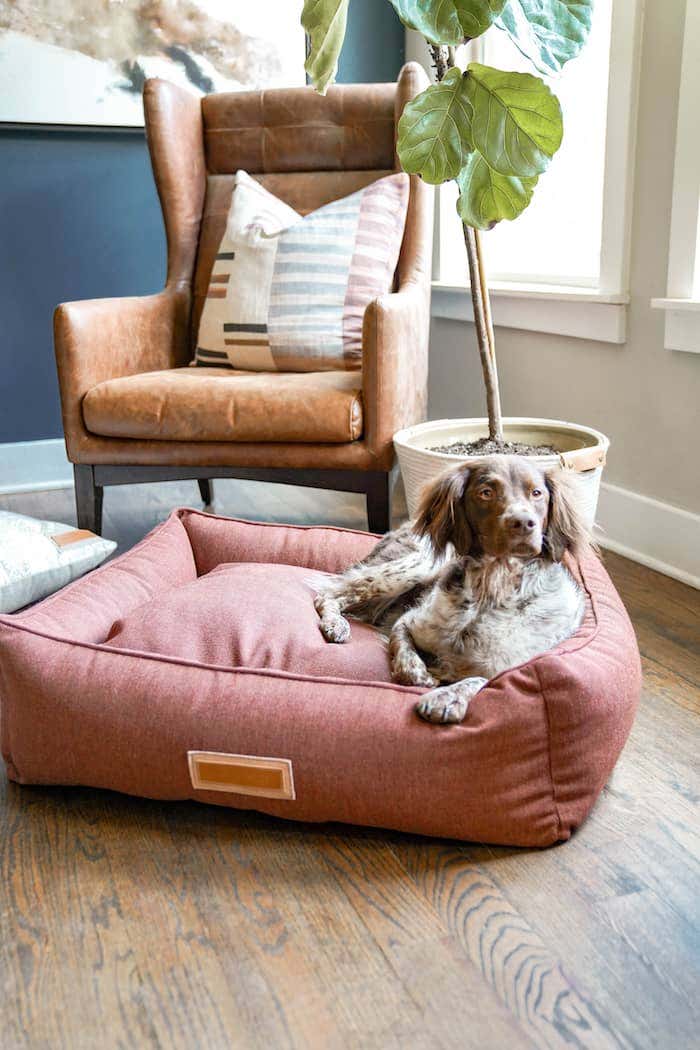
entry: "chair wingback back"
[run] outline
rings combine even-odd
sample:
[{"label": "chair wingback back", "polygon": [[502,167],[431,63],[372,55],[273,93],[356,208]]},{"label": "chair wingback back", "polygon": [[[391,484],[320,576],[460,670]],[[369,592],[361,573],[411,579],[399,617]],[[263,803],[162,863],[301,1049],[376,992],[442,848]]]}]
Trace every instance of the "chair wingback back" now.
[{"label": "chair wingback back", "polygon": [[309,87],[217,94],[204,97],[202,101],[205,158],[208,172],[213,175],[234,174],[239,168],[254,174],[270,173],[392,169],[395,165],[395,113],[396,84],[333,85],[323,97]]},{"label": "chair wingback back", "polygon": [[[216,251],[224,231],[236,171],[244,169],[303,215],[398,169],[395,147],[397,123],[405,104],[428,83],[421,66],[412,62],[402,68],[397,83],[370,85],[333,85],[323,97],[309,87],[215,94],[200,99],[161,79],[148,80],[144,91],[147,137],[168,238],[168,282],[193,287],[192,326],[196,331]],[[413,178],[407,230],[399,270],[405,265],[409,227],[418,222],[416,196],[426,189]]]}]

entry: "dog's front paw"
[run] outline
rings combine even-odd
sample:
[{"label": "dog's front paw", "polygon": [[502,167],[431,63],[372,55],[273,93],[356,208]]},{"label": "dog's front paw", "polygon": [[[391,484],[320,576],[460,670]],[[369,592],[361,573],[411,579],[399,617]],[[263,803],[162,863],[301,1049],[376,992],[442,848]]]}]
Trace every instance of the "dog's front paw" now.
[{"label": "dog's front paw", "polygon": [[467,714],[469,699],[460,696],[448,686],[434,689],[424,695],[417,704],[415,710],[419,716],[429,722],[442,724],[457,723],[461,722]]},{"label": "dog's front paw", "polygon": [[470,700],[487,684],[487,679],[478,677],[463,679],[458,683],[437,688],[425,694],[417,704],[415,710],[419,716],[429,722],[441,724],[454,724],[462,722],[466,716]]},{"label": "dog's front paw", "polygon": [[341,644],[347,642],[351,635],[351,630],[349,622],[343,616],[339,616],[332,619],[325,619],[320,621],[320,629],[324,637],[328,642]]},{"label": "dog's front paw", "polygon": [[436,687],[438,682],[427,669],[422,659],[416,653],[393,661],[391,669],[392,680],[398,684],[410,686],[418,686],[428,688]]}]

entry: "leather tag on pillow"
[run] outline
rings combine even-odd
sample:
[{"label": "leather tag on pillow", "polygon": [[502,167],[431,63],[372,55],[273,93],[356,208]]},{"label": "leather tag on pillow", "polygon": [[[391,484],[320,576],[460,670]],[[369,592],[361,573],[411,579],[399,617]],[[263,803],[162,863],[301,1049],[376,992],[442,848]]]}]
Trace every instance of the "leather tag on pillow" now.
[{"label": "leather tag on pillow", "polygon": [[59,549],[75,543],[97,538],[95,534],[88,530],[80,529],[76,529],[67,532],[54,535],[50,537]]}]

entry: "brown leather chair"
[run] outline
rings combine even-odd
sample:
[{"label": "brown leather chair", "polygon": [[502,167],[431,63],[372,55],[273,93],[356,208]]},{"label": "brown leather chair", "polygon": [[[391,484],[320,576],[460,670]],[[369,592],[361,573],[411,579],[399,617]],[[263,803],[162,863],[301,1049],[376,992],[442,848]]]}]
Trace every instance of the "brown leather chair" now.
[{"label": "brown leather chair", "polygon": [[234,477],[366,493],[370,530],[383,531],[390,527],[390,499],[395,466],[392,436],[397,429],[423,419],[426,405],[433,191],[413,176],[408,215],[394,291],[370,303],[364,316],[362,371],[313,373],[248,373],[216,368],[189,368],[204,294],[230,202],[233,174],[241,167],[303,214],[347,194],[396,169],[395,130],[403,106],[428,83],[422,69],[415,62],[404,67],[396,84],[333,86],[324,98],[308,88],[211,95],[201,99],[165,81],[148,80],[144,92],[147,138],[167,235],[168,261],[166,288],[156,295],[61,304],[55,314],[55,344],[67,453],[74,465],[78,526],[100,532],[103,486],[197,478],[204,501],[210,502],[212,477]]}]

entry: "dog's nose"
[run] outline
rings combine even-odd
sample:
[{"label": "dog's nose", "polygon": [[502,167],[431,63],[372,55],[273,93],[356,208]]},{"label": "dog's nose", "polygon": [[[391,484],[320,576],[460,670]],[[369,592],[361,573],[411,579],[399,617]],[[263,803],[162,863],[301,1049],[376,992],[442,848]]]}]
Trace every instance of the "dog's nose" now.
[{"label": "dog's nose", "polygon": [[526,534],[534,529],[536,524],[534,519],[527,515],[514,515],[509,518],[508,523],[509,527],[513,532]]}]

